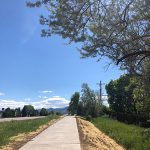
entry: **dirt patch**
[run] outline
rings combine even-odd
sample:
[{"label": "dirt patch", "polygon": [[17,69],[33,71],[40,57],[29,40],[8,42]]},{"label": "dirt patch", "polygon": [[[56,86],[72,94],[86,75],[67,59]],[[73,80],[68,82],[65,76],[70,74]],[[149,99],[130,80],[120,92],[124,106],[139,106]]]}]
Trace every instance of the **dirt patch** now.
[{"label": "dirt patch", "polygon": [[40,126],[36,131],[27,133],[18,134],[17,136],[11,137],[10,141],[11,141],[8,145],[4,146],[1,148],[0,149],[1,150],[18,150],[20,148],[29,141],[31,140],[39,134],[46,129],[51,125],[55,123],[62,118],[62,117],[58,119],[54,119],[50,121],[50,122],[45,125]]},{"label": "dirt patch", "polygon": [[118,145],[115,141],[103,133],[93,125],[93,124],[88,121],[82,119],[78,117],[77,116],[77,121],[79,133],[81,144],[81,146],[82,150],[125,150],[122,146]]}]

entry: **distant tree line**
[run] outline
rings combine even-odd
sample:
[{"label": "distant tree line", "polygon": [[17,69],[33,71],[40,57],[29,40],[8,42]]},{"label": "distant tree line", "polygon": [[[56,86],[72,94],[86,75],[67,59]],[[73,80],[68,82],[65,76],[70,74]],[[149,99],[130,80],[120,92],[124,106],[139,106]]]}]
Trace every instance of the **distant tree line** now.
[{"label": "distant tree line", "polygon": [[54,113],[53,111],[49,112],[48,113],[47,109],[43,108],[39,110],[33,109],[35,108],[31,105],[25,105],[22,110],[19,108],[14,109],[10,109],[9,107],[5,109],[3,107],[1,113],[2,113],[2,117],[4,118],[15,117],[23,117],[38,116],[46,116],[50,114],[54,114]]}]

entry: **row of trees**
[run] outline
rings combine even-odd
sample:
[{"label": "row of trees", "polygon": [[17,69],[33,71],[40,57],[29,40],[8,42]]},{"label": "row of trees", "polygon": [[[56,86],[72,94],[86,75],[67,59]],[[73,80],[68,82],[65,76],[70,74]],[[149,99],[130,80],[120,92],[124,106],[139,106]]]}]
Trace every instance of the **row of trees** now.
[{"label": "row of trees", "polygon": [[78,109],[78,113],[76,114],[80,115],[89,116],[89,115],[93,117],[97,117],[100,113],[101,102],[99,101],[99,97],[97,93],[98,92],[96,92],[89,87],[88,84],[84,83],[85,84],[82,84],[81,96]]},{"label": "row of trees", "polygon": [[88,117],[89,116],[93,117],[97,117],[103,114],[104,114],[104,109],[105,111],[106,106],[103,106],[102,101],[101,102],[98,94],[98,93],[93,90],[89,87],[87,83],[83,83],[82,85],[81,96],[79,92],[76,92],[72,95],[71,100],[69,104],[68,110],[70,114],[74,115],[75,114]]},{"label": "row of trees", "polygon": [[35,108],[31,105],[25,105],[22,110],[20,108],[12,109],[8,108],[4,109],[2,109],[2,117],[6,118],[7,117],[19,117],[34,116],[40,116],[38,115],[43,116],[47,116],[49,114],[47,110],[44,108],[43,108],[40,110],[33,109]]},{"label": "row of trees", "polygon": [[122,75],[119,79],[110,81],[106,86],[106,88],[108,95],[108,101],[110,108],[109,115],[113,117],[116,117],[118,120],[130,123],[141,124],[144,126],[149,126],[149,123],[147,122],[150,118],[150,98],[149,85],[144,84],[142,79],[138,76],[127,74],[126,75]]},{"label": "row of trees", "polygon": [[150,120],[150,95],[148,95],[144,86],[141,82],[142,82],[141,78],[134,75],[126,74],[127,75],[122,75],[119,79],[115,80],[111,80],[106,86],[106,90],[108,94],[108,99],[109,107],[104,106],[98,95],[98,93],[91,89],[90,88],[85,82],[82,86],[82,88],[81,93],[77,92],[74,93],[71,98],[68,109],[69,113],[73,115],[75,114],[88,117],[97,117],[105,114],[108,115],[113,118],[117,119],[126,123],[140,124],[140,125],[145,127],[149,127],[149,123],[148,120]]}]

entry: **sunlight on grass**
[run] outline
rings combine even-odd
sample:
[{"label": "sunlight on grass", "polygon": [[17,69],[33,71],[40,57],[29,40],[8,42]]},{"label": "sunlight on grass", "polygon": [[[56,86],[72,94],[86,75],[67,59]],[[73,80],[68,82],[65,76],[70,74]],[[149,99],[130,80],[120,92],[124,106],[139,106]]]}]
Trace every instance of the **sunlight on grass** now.
[{"label": "sunlight on grass", "polygon": [[15,136],[21,133],[26,133],[30,132],[35,131],[42,125],[47,124],[50,120],[55,119],[56,119],[59,117],[55,115],[51,115],[49,116],[44,118],[40,118],[32,120],[17,121],[5,122],[1,122],[0,125],[0,147],[9,143],[11,137]]},{"label": "sunlight on grass", "polygon": [[122,145],[128,150],[150,150],[150,131],[149,129],[145,129],[134,125],[128,125],[109,118],[104,117],[100,117],[92,120],[92,123],[98,128],[109,136],[116,140],[116,141]]}]

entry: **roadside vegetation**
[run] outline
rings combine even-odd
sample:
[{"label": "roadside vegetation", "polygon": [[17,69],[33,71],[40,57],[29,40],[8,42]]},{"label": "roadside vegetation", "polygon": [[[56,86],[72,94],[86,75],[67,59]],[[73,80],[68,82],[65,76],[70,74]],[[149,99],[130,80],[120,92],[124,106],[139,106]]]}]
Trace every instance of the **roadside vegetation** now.
[{"label": "roadside vegetation", "polygon": [[80,139],[81,149],[86,150],[125,150],[123,146],[122,146],[116,142],[112,138],[108,136],[97,128],[90,122],[80,117],[75,117],[77,118],[77,122],[78,128]]},{"label": "roadside vegetation", "polygon": [[[142,81],[138,77],[128,74],[125,75],[123,75],[118,79],[110,81],[106,86],[106,90],[108,94],[108,101],[109,107],[104,106],[102,99],[99,97],[97,92],[93,90],[85,83],[82,85],[82,89],[80,93],[80,97],[73,95],[72,100],[69,105],[69,110],[70,114],[76,114],[83,117],[94,124],[97,128],[105,133],[112,138],[117,142],[122,145],[128,150],[150,150],[150,122],[149,109],[150,103],[148,95],[150,94],[145,88],[150,88],[146,85],[140,86]],[[85,131],[83,136],[87,136],[86,135]],[[108,117],[102,117],[106,115]],[[90,134],[94,133],[94,129],[92,133]],[[88,141],[91,139],[87,139]],[[75,103],[78,102],[78,106],[77,103]]]},{"label": "roadside vegetation", "polygon": [[[146,78],[142,81],[142,80],[140,77],[133,75],[128,74],[120,76],[121,77],[115,80],[111,80],[106,86],[106,90],[108,94],[108,97],[109,109],[107,113],[110,117],[115,118],[120,121],[126,123],[139,125],[143,127],[150,127],[150,124],[148,120],[150,120],[150,114],[149,116],[150,110],[150,87],[148,83],[150,83],[150,78],[149,73],[148,73]],[[150,71],[150,67],[148,70]]]},{"label": "roadside vegetation", "polygon": [[17,134],[28,133],[34,131],[36,131],[41,125],[45,125],[46,124],[53,119],[57,119],[60,117],[57,115],[50,115],[44,118],[42,118],[31,120],[17,121],[5,122],[1,122],[0,125],[0,148],[5,145],[9,143],[10,142],[10,138],[19,135]]},{"label": "roadside vegetation", "polygon": [[80,116],[83,116],[87,118],[97,117],[103,114],[103,109],[106,108],[102,103],[102,101],[100,99],[98,92],[91,89],[87,83],[83,83],[82,86],[81,93],[77,92],[76,92],[72,95],[70,103],[69,102],[68,112],[73,115],[76,114]]},{"label": "roadside vegetation", "polygon": [[92,119],[92,123],[99,129],[108,135],[112,138],[116,140],[119,144],[123,145],[127,150],[149,150],[150,148],[150,129],[147,129],[143,128],[133,125],[128,125],[120,122],[116,120],[111,119],[106,117],[100,117]]},{"label": "roadside vegetation", "polygon": [[39,110],[35,109],[32,105],[24,105],[24,106],[22,110],[19,108],[12,109],[8,107],[9,108],[4,109],[6,108],[2,108],[2,111],[0,111],[0,114],[3,114],[0,116],[4,118],[19,117],[23,117],[38,116],[45,116],[55,113],[53,112],[48,112],[48,110],[44,108],[42,108]]}]

